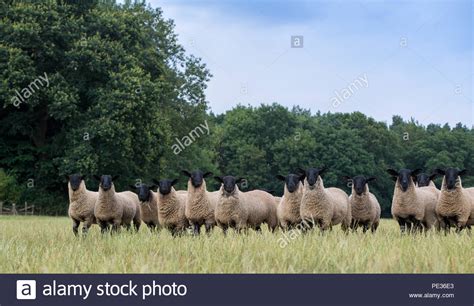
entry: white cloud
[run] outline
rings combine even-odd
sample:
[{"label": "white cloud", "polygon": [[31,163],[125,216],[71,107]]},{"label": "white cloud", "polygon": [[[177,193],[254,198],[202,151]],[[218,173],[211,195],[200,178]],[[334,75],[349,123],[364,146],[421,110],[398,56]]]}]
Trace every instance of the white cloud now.
[{"label": "white cloud", "polygon": [[[172,2],[152,2],[152,6],[160,5],[163,9],[165,17],[174,19],[181,42],[188,52],[202,58],[214,75],[206,92],[212,111],[222,113],[239,103],[255,105],[276,102],[290,107],[296,105],[316,111],[360,111],[379,120],[391,121],[392,115],[398,114],[407,119],[413,117],[423,123],[458,123],[473,125],[474,109],[472,101],[472,47],[466,47],[459,40],[463,34],[452,37],[457,25],[447,27],[452,19],[458,18],[457,7],[447,9],[443,6],[427,9],[425,5],[402,5],[387,12],[379,3],[355,4],[349,8],[321,6],[321,11],[315,19],[307,18],[301,21],[278,22],[278,18],[264,22],[255,11],[251,14],[235,13],[197,2],[178,3]],[[339,90],[363,73],[369,77],[369,87],[362,89],[336,109],[331,106],[331,99],[335,90]],[[304,35],[304,49],[290,49],[290,35]],[[408,48],[400,48],[401,37],[407,37]],[[462,89],[462,96],[454,90],[459,83]],[[315,2],[313,6],[317,10],[319,3]]]}]

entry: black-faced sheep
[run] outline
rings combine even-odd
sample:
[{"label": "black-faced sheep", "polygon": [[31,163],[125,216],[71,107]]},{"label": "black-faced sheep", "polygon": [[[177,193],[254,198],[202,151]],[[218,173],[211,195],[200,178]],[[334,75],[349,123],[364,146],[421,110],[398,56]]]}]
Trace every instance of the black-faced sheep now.
[{"label": "black-faced sheep", "polygon": [[288,230],[292,228],[301,223],[301,219],[300,210],[301,200],[303,192],[303,187],[301,181],[304,177],[300,175],[296,174],[290,174],[286,176],[278,175],[277,174],[276,178],[284,182],[284,193],[280,200],[278,204],[277,211],[277,215],[280,227],[284,230]]},{"label": "black-faced sheep", "polygon": [[303,221],[311,226],[318,226],[323,231],[332,228],[333,225],[341,224],[341,228],[345,231],[349,229],[351,221],[351,210],[349,206],[349,202],[348,195],[342,190],[338,188],[325,188],[323,182],[322,176],[327,169],[323,167],[321,168],[310,168],[306,170],[299,169],[305,176],[303,193],[300,210],[301,217]]},{"label": "black-faced sheep", "polygon": [[401,232],[409,231],[414,232],[423,230],[428,231],[431,227],[435,226],[437,221],[434,213],[434,208],[436,204],[438,196],[436,190],[431,186],[415,188],[415,177],[421,172],[421,168],[413,171],[409,169],[402,169],[398,171],[391,169],[386,170],[392,177],[395,182],[394,192],[391,211],[393,216],[399,224]]},{"label": "black-faced sheep", "polygon": [[246,192],[240,191],[237,185],[245,179],[241,178],[236,178],[232,176],[215,177],[215,179],[222,184],[220,189],[215,212],[215,218],[218,226],[222,228],[225,234],[228,228],[232,228],[239,232],[246,229],[251,228],[257,231],[261,231],[261,224],[266,223],[271,231],[274,231],[278,224],[276,212],[277,207],[273,196],[265,191],[259,190],[254,190]]},{"label": "black-faced sheep", "polygon": [[212,176],[211,172],[204,173],[199,170],[191,172],[182,169],[182,173],[188,177],[187,193],[187,197],[185,213],[186,217],[192,226],[194,235],[199,235],[201,226],[205,224],[206,232],[209,233],[216,223],[215,221],[214,212],[217,201],[218,192],[208,192],[207,190],[205,178]]},{"label": "black-faced sheep", "polygon": [[436,207],[436,212],[440,220],[441,226],[447,233],[450,227],[454,226],[458,232],[467,227],[470,231],[472,225],[474,225],[474,188],[463,188],[462,184],[461,177],[468,172],[465,170],[459,170],[455,168],[447,168],[446,170],[436,169],[435,172],[443,176],[441,192]]},{"label": "black-faced sheep", "polygon": [[351,225],[352,230],[356,231],[358,227],[362,227],[364,234],[369,228],[374,233],[379,225],[381,212],[381,207],[375,195],[370,192],[369,189],[368,183],[376,179],[375,177],[365,177],[360,175],[352,178],[348,176],[343,177],[352,183],[352,192],[349,198],[352,218]]},{"label": "black-faced sheep", "polygon": [[152,190],[158,186],[156,185],[139,184],[137,185],[130,185],[129,187],[138,194],[138,198],[140,202],[141,206],[141,219],[148,227],[152,232],[159,228],[158,211],[158,195]]},{"label": "black-faced sheep", "polygon": [[158,216],[161,226],[169,230],[173,236],[182,234],[189,226],[189,222],[185,215],[187,193],[179,192],[176,191],[173,186],[177,183],[177,179],[172,180],[166,179],[152,181],[158,185]]},{"label": "black-faced sheep", "polygon": [[100,182],[99,187],[99,194],[95,205],[94,214],[103,233],[108,230],[109,225],[112,225],[112,231],[117,232],[120,228],[120,226],[124,226],[129,230],[131,227],[132,220],[136,229],[138,232],[141,222],[141,217],[139,200],[136,194],[130,191],[116,192],[113,181],[119,177],[117,176],[104,175],[100,176],[93,176]]},{"label": "black-faced sheep", "polygon": [[68,213],[73,222],[73,233],[77,236],[80,223],[83,222],[82,234],[86,234],[91,226],[96,223],[94,215],[94,208],[99,192],[89,191],[86,187],[83,175],[77,174],[72,174],[74,175],[67,176],[68,184],[69,206]]}]

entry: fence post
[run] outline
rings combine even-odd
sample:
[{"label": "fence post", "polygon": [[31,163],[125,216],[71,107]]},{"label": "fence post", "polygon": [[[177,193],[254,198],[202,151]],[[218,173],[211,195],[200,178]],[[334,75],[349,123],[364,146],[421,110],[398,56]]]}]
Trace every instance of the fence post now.
[{"label": "fence post", "polygon": [[25,209],[24,214],[26,217],[27,213],[27,203],[25,200]]},{"label": "fence post", "polygon": [[0,215],[4,214],[3,213],[3,201],[0,201]]},{"label": "fence post", "polygon": [[32,205],[32,211],[31,215],[34,215],[34,211],[35,205]]},{"label": "fence post", "polygon": [[14,202],[12,205],[11,214],[13,215],[17,215],[16,205]]}]

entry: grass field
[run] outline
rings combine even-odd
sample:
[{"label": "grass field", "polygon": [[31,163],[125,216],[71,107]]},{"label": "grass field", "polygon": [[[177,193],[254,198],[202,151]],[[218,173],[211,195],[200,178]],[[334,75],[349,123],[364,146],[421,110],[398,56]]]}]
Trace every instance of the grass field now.
[{"label": "grass field", "polygon": [[290,238],[286,247],[282,247],[282,231],[272,234],[265,230],[262,235],[252,231],[245,235],[229,234],[226,238],[218,228],[209,237],[203,234],[199,237],[185,236],[173,239],[167,231],[162,231],[158,234],[152,234],[143,226],[138,234],[124,232],[113,236],[100,234],[95,225],[87,238],[75,238],[72,233],[70,220],[65,217],[36,217],[0,216],[0,273],[205,273],[474,273],[474,247],[472,238],[465,233],[461,235],[453,234],[446,236],[433,233],[415,236],[400,236],[395,221],[383,220],[376,235],[358,233],[346,235],[337,227],[331,232],[321,235],[317,232]]}]

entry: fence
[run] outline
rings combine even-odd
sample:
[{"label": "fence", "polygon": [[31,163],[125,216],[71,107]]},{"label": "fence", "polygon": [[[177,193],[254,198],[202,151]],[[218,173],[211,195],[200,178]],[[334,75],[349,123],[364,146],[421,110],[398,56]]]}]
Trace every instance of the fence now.
[{"label": "fence", "polygon": [[21,208],[14,203],[9,207],[4,206],[4,202],[0,202],[0,215],[34,215],[35,207],[35,205],[28,205],[26,201],[25,202],[23,207],[21,207]]}]

